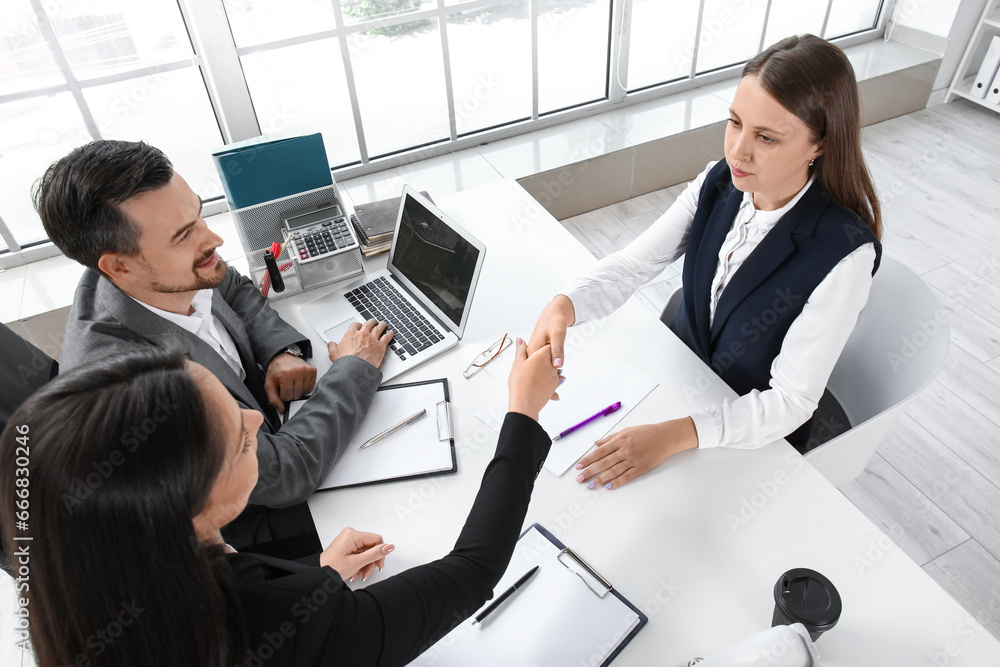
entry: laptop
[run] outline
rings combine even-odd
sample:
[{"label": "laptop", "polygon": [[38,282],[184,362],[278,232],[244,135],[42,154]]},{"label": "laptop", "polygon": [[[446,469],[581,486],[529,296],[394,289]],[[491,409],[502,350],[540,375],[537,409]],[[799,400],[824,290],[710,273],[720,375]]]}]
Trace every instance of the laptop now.
[{"label": "laptop", "polygon": [[395,335],[380,367],[384,380],[390,379],[457,345],[465,330],[472,300],[484,260],[486,246],[449,218],[428,199],[408,186],[404,186],[386,269],[367,274],[343,288],[303,306],[303,315],[326,342],[339,342],[351,324],[374,318],[388,323]]}]

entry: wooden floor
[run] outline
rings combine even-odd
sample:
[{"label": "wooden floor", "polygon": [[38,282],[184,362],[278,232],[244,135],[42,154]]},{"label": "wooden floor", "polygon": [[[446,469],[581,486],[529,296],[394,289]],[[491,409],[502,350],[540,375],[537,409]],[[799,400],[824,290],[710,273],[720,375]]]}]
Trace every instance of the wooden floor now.
[{"label": "wooden floor", "polygon": [[[958,100],[865,128],[862,144],[882,202],[885,228],[884,251],[920,273],[944,305],[950,320],[952,344],[943,371],[891,430],[863,475],[840,490],[995,636],[1000,638],[1000,115]],[[598,258],[629,244],[668,207],[685,186],[679,185],[562,221],[565,227]],[[658,315],[680,274],[671,266],[660,281],[640,290],[639,297]]]}]

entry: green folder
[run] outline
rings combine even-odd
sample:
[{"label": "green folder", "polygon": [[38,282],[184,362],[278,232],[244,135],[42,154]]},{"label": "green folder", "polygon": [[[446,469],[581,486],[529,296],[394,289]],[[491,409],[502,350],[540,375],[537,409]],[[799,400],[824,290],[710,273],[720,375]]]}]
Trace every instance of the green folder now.
[{"label": "green folder", "polygon": [[227,200],[232,209],[239,209],[330,185],[333,181],[321,133],[287,138],[271,139],[261,137],[229,145],[212,155],[220,177]]}]

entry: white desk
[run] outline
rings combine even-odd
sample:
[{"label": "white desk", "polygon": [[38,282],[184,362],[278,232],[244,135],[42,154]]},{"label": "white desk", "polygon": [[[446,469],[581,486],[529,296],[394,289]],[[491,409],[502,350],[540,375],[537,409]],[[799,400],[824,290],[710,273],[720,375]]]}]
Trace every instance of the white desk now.
[{"label": "white desk", "polygon": [[[845,607],[839,624],[817,642],[826,667],[969,666],[1000,665],[1000,644],[783,440],[758,451],[712,450],[686,452],[617,491],[588,491],[568,474],[559,478],[541,471],[525,523],[540,522],[586,559],[650,617],[649,623],[619,656],[614,665],[681,665],[694,656],[707,656],[769,626],[773,607],[772,588],[779,575],[792,567],[809,567],[829,576],[840,592]],[[596,261],[515,182],[507,180],[462,192],[440,201],[441,208],[488,245],[487,257],[465,336],[457,348],[395,380],[399,382],[445,376],[450,380],[459,468],[458,474],[316,494],[310,504],[323,543],[331,541],[344,525],[377,532],[398,546],[374,581],[444,555],[456,540],[496,442],[496,434],[475,418],[475,412],[504,390],[511,357],[509,352],[468,381],[461,374],[470,359],[505,332],[527,338],[542,307],[565,282]],[[605,350],[656,378],[662,383],[620,425],[639,424],[683,415],[734,393],[642,306],[632,300],[606,321],[571,329],[565,374],[572,383],[574,347]],[[275,303],[282,315],[321,346],[319,336],[299,317],[298,308],[332,287]],[[330,364],[317,352],[321,373]]]}]

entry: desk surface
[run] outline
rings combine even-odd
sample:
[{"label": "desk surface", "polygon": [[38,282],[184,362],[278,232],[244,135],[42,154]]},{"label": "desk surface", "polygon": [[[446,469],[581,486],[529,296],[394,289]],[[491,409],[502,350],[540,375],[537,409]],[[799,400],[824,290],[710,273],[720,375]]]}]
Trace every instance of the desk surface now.
[{"label": "desk surface", "polygon": [[[613,664],[618,665],[683,665],[691,657],[711,655],[770,625],[773,585],[781,573],[795,567],[810,567],[828,576],[839,589],[845,607],[839,624],[816,643],[826,667],[956,665],[1000,665],[1000,644],[791,447],[782,440],[757,451],[711,450],[685,452],[621,489],[588,491],[568,474],[558,478],[545,470],[539,475],[525,524],[539,522],[586,559],[651,619]],[[568,280],[596,261],[514,181],[507,180],[458,193],[439,202],[442,209],[486,244],[488,250],[465,337],[456,348],[392,381],[449,377],[459,472],[452,475],[317,493],[309,502],[322,540],[329,543],[345,525],[379,533],[398,547],[375,580],[445,555],[458,536],[496,442],[496,434],[477,419],[474,413],[505,390],[510,353],[467,381],[461,372],[475,355],[506,332],[527,338],[542,307]],[[619,426],[647,423],[684,415],[735,394],[634,298],[610,318],[569,330],[565,374],[572,383],[574,352],[609,353],[656,378],[660,384]],[[320,344],[319,336],[299,315],[301,305],[334,289],[326,288],[275,303],[282,316]],[[368,270],[384,265],[385,254],[365,262]],[[321,373],[330,365],[326,358],[316,359]]]}]

